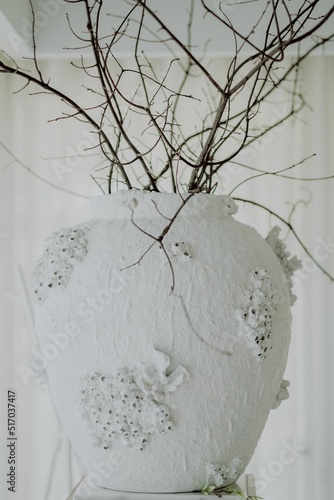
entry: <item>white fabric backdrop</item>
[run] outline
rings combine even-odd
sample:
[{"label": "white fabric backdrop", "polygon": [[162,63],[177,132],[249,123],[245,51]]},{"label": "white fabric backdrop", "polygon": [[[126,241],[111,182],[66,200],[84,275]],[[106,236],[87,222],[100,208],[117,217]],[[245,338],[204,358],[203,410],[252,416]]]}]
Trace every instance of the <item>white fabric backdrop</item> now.
[{"label": "white fabric backdrop", "polygon": [[[83,129],[64,123],[61,127],[45,122],[59,113],[59,104],[54,97],[28,97],[26,93],[11,95],[21,86],[17,80],[2,75],[0,79],[1,111],[0,140],[26,166],[55,185],[85,195],[80,197],[44,184],[2,148],[0,156],[1,356],[1,406],[0,435],[4,439],[6,428],[5,400],[8,387],[17,390],[18,422],[18,493],[7,497],[19,500],[62,500],[80,475],[69,459],[69,444],[61,434],[48,389],[37,387],[30,375],[25,382],[17,369],[28,364],[35,343],[32,314],[25,297],[25,282],[40,254],[45,237],[55,229],[75,224],[90,217],[88,196],[100,193],[87,172],[92,166],[92,159],[84,153],[61,178],[54,173],[54,159],[44,160],[40,157],[64,156],[70,147],[80,154],[85,146],[81,141],[88,140]],[[326,277],[315,267],[290,235],[286,237],[290,249],[304,260],[305,268],[298,278],[298,300],[293,310],[293,335],[286,376],[291,382],[291,398],[270,416],[253,459],[247,470],[258,475],[258,494],[268,500],[330,498],[334,490],[332,468],[334,461],[333,427],[334,415],[333,380],[333,288]],[[314,177],[333,174],[334,166],[334,58],[311,58],[303,68],[304,92],[313,110],[304,110],[303,119],[276,130],[258,150],[253,148],[246,153],[251,165],[277,171],[313,153],[318,155],[305,165],[291,172],[291,176]],[[313,255],[320,257],[324,266],[334,274],[333,181],[314,183],[264,177],[248,183],[236,192],[237,196],[254,199],[269,206],[284,216],[288,216],[293,202],[300,200],[293,217],[294,224]],[[240,205],[238,218],[253,225],[264,235],[275,221],[254,207]],[[67,68],[67,63],[54,61],[45,67],[48,72],[61,77],[62,85],[76,87],[80,83]],[[1,498],[7,498],[5,490],[6,448],[1,438],[0,464]],[[243,178],[243,173],[227,170],[221,182],[227,192]]]}]

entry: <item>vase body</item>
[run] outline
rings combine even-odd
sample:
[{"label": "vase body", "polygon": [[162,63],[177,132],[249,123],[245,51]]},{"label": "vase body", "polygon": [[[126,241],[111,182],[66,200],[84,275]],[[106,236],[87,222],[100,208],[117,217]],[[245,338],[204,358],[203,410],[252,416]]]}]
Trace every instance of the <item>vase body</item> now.
[{"label": "vase body", "polygon": [[[290,304],[288,287],[279,261],[269,246],[255,230],[234,220],[234,202],[229,197],[197,194],[183,204],[180,195],[142,192],[122,192],[94,198],[92,220],[53,236],[35,271],[36,326],[40,350],[56,407],[66,433],[85,473],[95,475],[97,484],[111,489],[139,492],[177,492],[198,490],[220,475],[222,484],[232,484],[249,462],[279,390],[286,362],[290,337]],[[158,237],[171,224],[162,241]],[[182,204],[182,208],[174,221],[173,216]]]}]

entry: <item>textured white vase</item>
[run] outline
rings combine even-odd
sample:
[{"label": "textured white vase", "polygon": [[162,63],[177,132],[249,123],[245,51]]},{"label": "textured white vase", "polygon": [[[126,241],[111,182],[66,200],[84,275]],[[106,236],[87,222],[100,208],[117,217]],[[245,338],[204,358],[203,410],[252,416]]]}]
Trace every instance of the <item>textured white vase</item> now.
[{"label": "textured white vase", "polygon": [[177,492],[201,489],[206,484],[226,485],[234,482],[250,460],[271,409],[286,397],[286,381],[282,383],[290,337],[290,280],[287,255],[275,229],[268,240],[271,246],[253,229],[234,220],[232,216],[236,209],[233,199],[223,196],[197,194],[186,203],[171,226],[161,244],[149,235],[158,238],[183,202],[180,195],[130,191],[93,198],[93,219],[72,229],[65,229],[51,236],[35,269],[32,281],[36,297],[36,323],[40,354],[39,364],[45,366],[56,407],[67,435],[85,473],[91,476],[93,482],[112,489],[142,492]]}]

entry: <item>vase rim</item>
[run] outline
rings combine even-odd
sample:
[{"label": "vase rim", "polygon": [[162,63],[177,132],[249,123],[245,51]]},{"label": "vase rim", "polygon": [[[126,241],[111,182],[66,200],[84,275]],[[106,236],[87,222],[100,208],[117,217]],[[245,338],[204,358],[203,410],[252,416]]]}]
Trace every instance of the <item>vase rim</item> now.
[{"label": "vase rim", "polygon": [[122,219],[129,219],[132,213],[141,218],[154,218],[163,216],[168,219],[173,217],[177,211],[179,216],[217,217],[215,218],[229,217],[238,211],[234,201],[230,196],[204,193],[169,193],[139,190],[122,190],[114,193],[99,195],[91,197],[92,214],[93,218]]}]

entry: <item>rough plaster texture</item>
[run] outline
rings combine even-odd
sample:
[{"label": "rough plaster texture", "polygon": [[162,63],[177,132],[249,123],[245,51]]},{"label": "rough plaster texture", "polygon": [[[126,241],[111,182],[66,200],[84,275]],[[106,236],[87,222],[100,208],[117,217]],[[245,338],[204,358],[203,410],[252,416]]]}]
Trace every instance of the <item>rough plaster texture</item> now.
[{"label": "rough plaster texture", "polygon": [[[45,299],[36,303],[36,326],[41,351],[47,353],[54,338],[66,338],[65,330],[71,332],[67,342],[47,364],[46,368],[55,404],[67,434],[86,474],[94,472],[105,463],[111,464],[101,484],[112,489],[141,492],[178,492],[199,489],[209,482],[208,467],[229,471],[237,462],[239,475],[251,458],[271,408],[275,406],[285,367],[290,337],[290,303],[289,292],[281,265],[271,248],[255,230],[234,220],[232,215],[236,210],[233,200],[223,196],[199,194],[191,198],[182,209],[163,241],[164,249],[157,242],[148,250],[154,241],[148,234],[158,237],[183,201],[177,194],[121,192],[93,199],[93,219],[77,227],[87,243],[85,255],[73,266],[66,286],[49,290]],[[166,377],[180,370],[188,375],[164,399],[171,415],[174,427],[166,433],[154,432],[144,447],[128,446],[126,440],[110,439],[107,446],[93,436],[99,431],[84,416],[81,397],[86,378],[96,373],[106,376],[111,384],[120,369],[124,368],[138,372],[148,366],[159,366],[161,353],[165,354],[170,363],[161,373]],[[247,336],[239,314],[247,305],[247,293],[256,287],[250,277],[257,268],[265,271],[264,292],[270,291],[270,348],[260,360],[250,339],[252,322],[247,322]],[[254,324],[254,329],[262,327],[262,308]],[[102,397],[101,413],[113,409]],[[261,295],[257,294],[257,304],[262,307]],[[156,402],[153,388],[148,397]],[[174,274],[175,288],[171,292]]]}]

